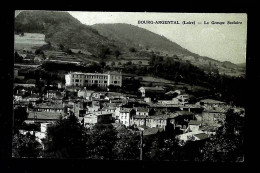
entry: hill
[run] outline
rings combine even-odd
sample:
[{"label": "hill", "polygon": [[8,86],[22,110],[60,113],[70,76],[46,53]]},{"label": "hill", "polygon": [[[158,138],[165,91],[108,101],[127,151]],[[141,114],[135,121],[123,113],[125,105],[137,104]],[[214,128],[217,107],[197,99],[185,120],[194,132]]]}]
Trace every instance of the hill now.
[{"label": "hill", "polygon": [[157,51],[163,51],[172,54],[181,55],[183,54],[188,55],[192,55],[194,56],[195,54],[183,48],[179,45],[171,41],[165,37],[154,33],[145,29],[133,25],[127,24],[119,23],[117,24],[98,24],[92,25],[92,28],[96,29],[100,34],[108,38],[116,41],[119,42],[125,46],[130,47],[145,48]]},{"label": "hill", "polygon": [[90,27],[82,24],[82,23],[73,17],[67,12],[40,11],[22,11],[16,16],[15,21],[15,33],[25,33],[23,32],[32,33],[40,33],[45,35],[45,41],[48,42],[48,41],[55,44],[61,44],[70,48],[78,48],[87,50],[93,54],[97,54],[97,47],[101,46],[105,46],[113,50],[117,48],[114,43],[105,37],[100,35],[97,31]]}]

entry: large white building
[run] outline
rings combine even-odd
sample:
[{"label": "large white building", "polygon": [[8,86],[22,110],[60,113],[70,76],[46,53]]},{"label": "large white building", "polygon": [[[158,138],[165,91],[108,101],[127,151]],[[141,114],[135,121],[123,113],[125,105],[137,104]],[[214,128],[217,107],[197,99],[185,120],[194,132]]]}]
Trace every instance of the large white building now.
[{"label": "large white building", "polygon": [[122,85],[122,77],[121,73],[112,72],[104,73],[86,73],[76,72],[72,72],[70,73],[65,75],[66,86],[89,86],[96,85],[99,87],[106,87],[110,85],[118,86],[121,87]]}]

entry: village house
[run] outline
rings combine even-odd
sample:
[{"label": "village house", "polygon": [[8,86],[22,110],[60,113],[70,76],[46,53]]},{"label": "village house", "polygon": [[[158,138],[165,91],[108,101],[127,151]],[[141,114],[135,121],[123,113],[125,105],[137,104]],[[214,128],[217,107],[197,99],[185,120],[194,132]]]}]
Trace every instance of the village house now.
[{"label": "village house", "polygon": [[180,145],[184,145],[188,140],[193,141],[197,141],[204,140],[209,138],[209,135],[201,131],[197,131],[193,132],[190,132],[181,134],[176,137],[180,140]]},{"label": "village house", "polygon": [[132,124],[138,127],[143,127],[141,126],[145,127],[146,125],[146,120],[148,116],[146,115],[134,115],[132,120]]},{"label": "village house", "polygon": [[78,97],[83,97],[84,99],[91,100],[91,97],[94,92],[95,91],[87,90],[86,87],[84,87],[84,89],[78,91],[77,94]]},{"label": "village house", "polygon": [[65,89],[65,87],[63,83],[59,82],[58,81],[57,87],[58,85],[58,89]]},{"label": "village house", "polygon": [[23,98],[23,94],[19,93],[18,94],[14,94],[14,101],[18,102],[22,100]]},{"label": "village house", "polygon": [[135,107],[136,113],[136,115],[143,115],[148,116],[150,112],[150,109],[148,108],[139,107]]},{"label": "village house", "polygon": [[164,129],[163,128],[153,127],[151,128],[147,128],[143,130],[143,134],[144,138],[151,137],[152,137],[157,134],[164,131]]},{"label": "village house", "polygon": [[147,117],[146,122],[146,126],[150,128],[156,127],[161,128],[163,128],[165,131],[165,128],[167,125],[168,116],[164,114],[164,115],[153,116]]},{"label": "village house", "polygon": [[99,111],[97,112],[89,113],[84,116],[84,127],[91,127],[96,124],[98,123],[102,123],[106,124],[108,123],[112,123],[112,113],[107,112],[103,111]]},{"label": "village house", "polygon": [[213,124],[223,124],[225,117],[226,110],[220,107],[208,107],[204,109],[202,113],[202,120],[204,124],[212,125]]},{"label": "village house", "polygon": [[181,110],[179,105],[164,105],[159,103],[153,104],[155,103],[149,103],[148,105],[150,106],[147,106],[151,109],[153,109],[158,112],[158,111],[165,112],[172,112],[179,111]]},{"label": "village house", "polygon": [[186,105],[182,105],[181,104],[180,109],[184,111],[188,111],[193,113],[201,115],[203,110],[204,109],[200,106],[195,104],[184,104]]},{"label": "village house", "polygon": [[194,120],[190,120],[188,124],[187,132],[188,131],[190,131],[195,132],[200,130],[198,129],[202,126],[202,122]]},{"label": "village house", "polygon": [[125,125],[126,127],[130,127],[128,126],[132,125],[132,118],[135,114],[136,113],[135,109],[131,108],[121,108],[119,111],[119,118],[118,116],[120,123],[121,123]]},{"label": "village house", "polygon": [[41,132],[46,133],[47,133],[48,128],[54,124],[52,123],[39,123],[41,124],[40,129]]},{"label": "village house", "polygon": [[23,100],[28,101],[30,101],[28,102],[32,104],[32,106],[36,106],[37,102],[40,100],[40,96],[37,94],[33,94],[24,98],[23,99]]},{"label": "village house", "polygon": [[34,110],[38,112],[57,112],[61,113],[64,112],[64,106],[61,104],[54,104],[48,103],[46,104],[40,104],[35,106]]},{"label": "village house", "polygon": [[173,127],[175,130],[179,130],[182,133],[186,130],[190,121],[190,120],[194,120],[195,118],[193,113],[186,111],[178,111],[174,113],[168,115],[169,123],[173,125]]},{"label": "village house", "polygon": [[29,124],[36,123],[51,123],[56,122],[59,118],[61,115],[63,118],[64,114],[63,112],[40,112],[30,111],[28,117],[26,121],[25,119],[25,123]]},{"label": "village house", "polygon": [[159,87],[141,87],[138,89],[141,93],[142,98],[143,97],[147,97],[151,96],[154,97],[156,95],[160,95],[164,94],[165,90],[163,88]]},{"label": "village house", "polygon": [[56,96],[57,91],[55,90],[48,90],[46,94],[46,98],[55,98]]},{"label": "village house", "polygon": [[112,113],[112,116],[115,120],[116,118],[116,109],[118,108],[114,107],[106,107],[102,109],[107,112]]},{"label": "village house", "polygon": [[179,95],[175,98],[172,99],[175,104],[177,101],[177,104],[182,105],[184,105],[188,103],[189,101],[189,96],[186,94],[182,95]]},{"label": "village house", "polygon": [[205,99],[201,100],[195,104],[197,104],[205,107],[221,107],[226,105],[226,103],[224,102],[212,99]]}]

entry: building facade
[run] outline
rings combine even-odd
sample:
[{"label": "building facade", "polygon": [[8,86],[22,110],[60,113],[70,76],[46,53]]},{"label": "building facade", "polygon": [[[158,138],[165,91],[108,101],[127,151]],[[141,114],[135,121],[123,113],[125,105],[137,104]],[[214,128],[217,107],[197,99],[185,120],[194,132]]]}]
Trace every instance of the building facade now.
[{"label": "building facade", "polygon": [[85,86],[89,86],[96,85],[99,87],[106,87],[110,85],[118,86],[121,87],[122,85],[122,75],[119,73],[86,73],[72,72],[70,73],[65,75],[65,81],[66,81],[65,85],[68,86],[81,86],[81,87]]}]

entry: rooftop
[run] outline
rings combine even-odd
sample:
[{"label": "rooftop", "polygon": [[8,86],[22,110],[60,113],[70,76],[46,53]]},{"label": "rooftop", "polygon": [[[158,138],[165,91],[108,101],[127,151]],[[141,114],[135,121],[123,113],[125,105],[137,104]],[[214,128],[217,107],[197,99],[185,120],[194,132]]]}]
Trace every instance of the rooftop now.
[{"label": "rooftop", "polygon": [[46,108],[49,109],[47,108],[58,109],[63,109],[63,105],[61,104],[40,104],[35,107],[37,109],[38,108],[43,108],[41,109]]},{"label": "rooftop", "polygon": [[28,119],[34,119],[35,114],[37,118],[37,119],[46,120],[58,120],[61,115],[63,116],[63,113],[51,112],[29,112]]},{"label": "rooftop", "polygon": [[139,107],[137,107],[136,110],[138,112],[149,112],[149,108]]},{"label": "rooftop", "polygon": [[225,113],[226,111],[226,109],[217,107],[212,107],[214,108],[210,107],[205,107],[203,111],[204,112],[212,112],[221,113]]},{"label": "rooftop", "polygon": [[201,125],[203,123],[201,121],[191,120],[190,119],[189,125]]},{"label": "rooftop", "polygon": [[155,128],[148,128],[143,131],[143,134],[144,136],[156,134],[159,132],[162,132],[163,130],[163,128],[157,128],[153,127]]},{"label": "rooftop", "polygon": [[124,108],[119,111],[121,113],[128,113],[133,109],[131,108]]},{"label": "rooftop", "polygon": [[204,100],[200,100],[200,102],[210,104],[224,104],[225,102],[220,101],[212,99],[202,99]]},{"label": "rooftop", "polygon": [[207,134],[203,133],[198,133],[200,134],[195,134],[193,135],[201,140],[209,138],[209,136]]},{"label": "rooftop", "polygon": [[139,89],[143,88],[142,89],[153,91],[164,91],[164,89],[160,87],[142,87]]},{"label": "rooftop", "polygon": [[95,116],[106,115],[111,114],[112,116],[112,113],[104,111],[98,111],[90,113],[89,113],[84,116],[90,116],[94,115]]}]

